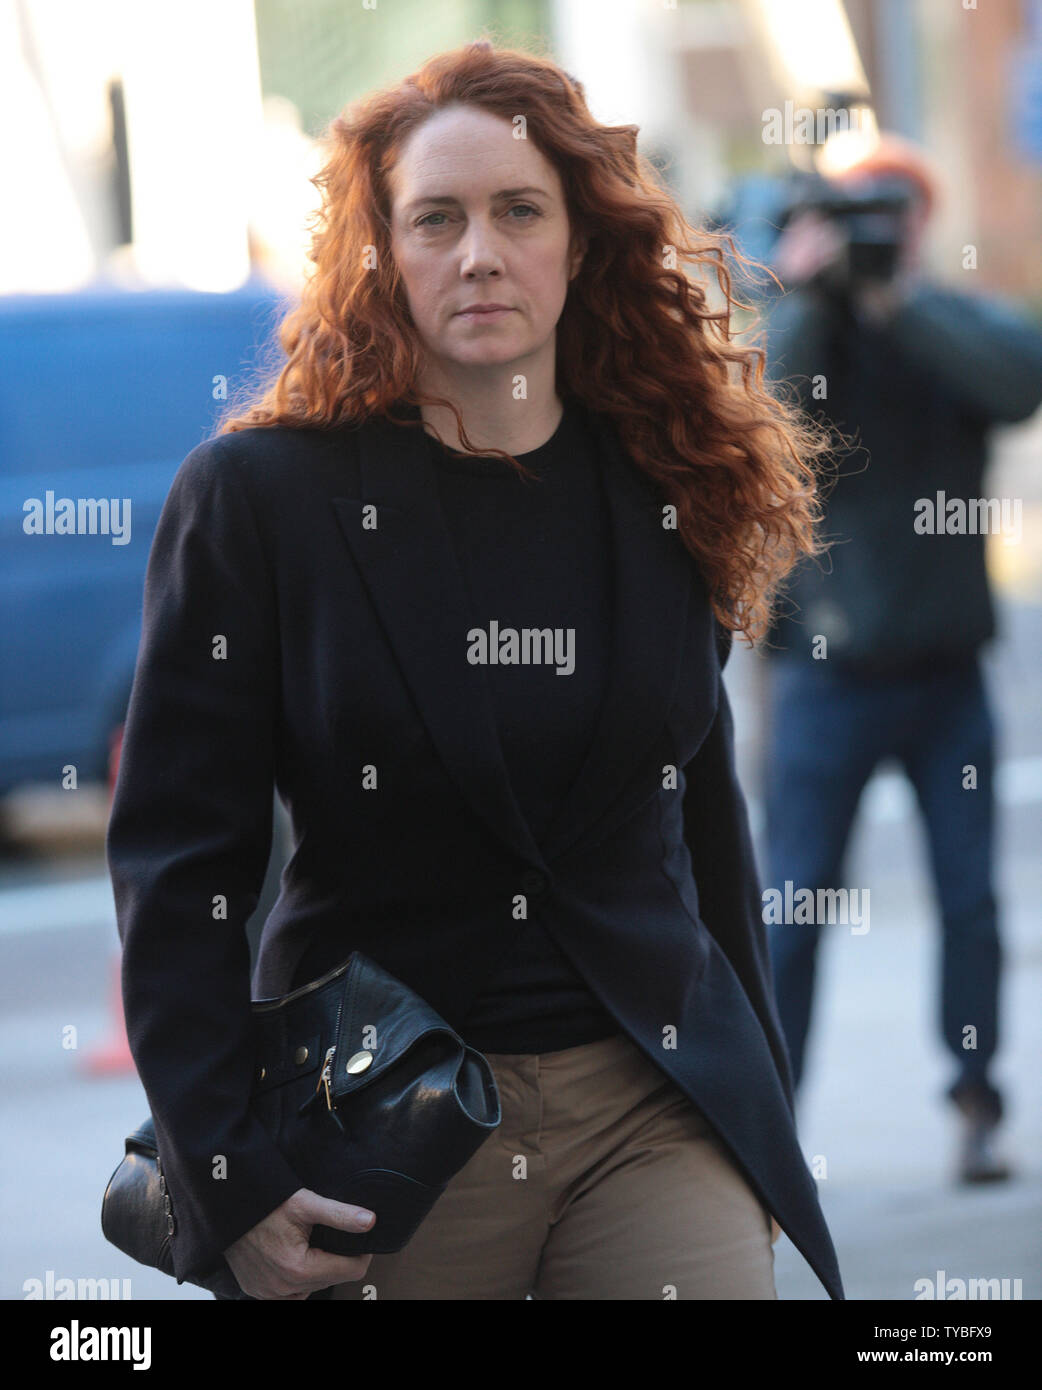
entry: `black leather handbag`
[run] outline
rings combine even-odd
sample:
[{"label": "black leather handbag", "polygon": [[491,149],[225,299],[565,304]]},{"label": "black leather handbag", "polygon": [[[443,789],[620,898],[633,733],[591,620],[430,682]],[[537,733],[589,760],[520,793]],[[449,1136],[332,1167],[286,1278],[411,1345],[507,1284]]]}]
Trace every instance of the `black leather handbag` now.
[{"label": "black leather handbag", "polygon": [[[501,1108],[494,1075],[485,1056],[467,1045],[428,1003],[372,960],[357,951],[320,978],[279,998],[252,1002],[256,1064],[250,1106],[304,1186],[331,1199],[372,1209],[378,1216],[370,1231],[354,1233],[317,1225],[312,1229],[310,1245],[336,1254],[391,1253],[402,1250],[452,1178],[501,1122]],[[152,1117],[125,1139],[125,1155],[109,1182],[102,1202],[102,1227],[105,1238],[139,1262],[174,1275],[170,1241],[173,1227]],[[247,1299],[223,1258],[218,1269],[188,1280],[223,1298]]]}]

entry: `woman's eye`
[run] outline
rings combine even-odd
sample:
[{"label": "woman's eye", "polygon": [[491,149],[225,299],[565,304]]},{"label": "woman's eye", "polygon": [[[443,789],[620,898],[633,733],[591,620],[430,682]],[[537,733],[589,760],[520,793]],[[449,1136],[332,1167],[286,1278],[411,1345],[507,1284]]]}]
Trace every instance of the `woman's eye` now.
[{"label": "woman's eye", "polygon": [[[520,204],[513,207],[508,211],[512,214],[518,211],[527,211],[531,217],[517,218],[511,217],[510,220],[529,220],[542,215],[540,210],[531,205]],[[430,222],[431,217],[446,218],[446,214],[442,212],[434,212],[425,215],[417,221],[416,226],[440,227],[446,224],[442,222],[438,223]]]}]

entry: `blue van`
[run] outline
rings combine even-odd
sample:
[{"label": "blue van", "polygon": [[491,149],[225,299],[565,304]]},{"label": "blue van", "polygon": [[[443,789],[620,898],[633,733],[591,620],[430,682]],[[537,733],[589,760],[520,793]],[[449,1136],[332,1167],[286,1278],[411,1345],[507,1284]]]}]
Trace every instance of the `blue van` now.
[{"label": "blue van", "polygon": [[[289,305],[274,287],[257,282],[229,294],[100,288],[70,294],[0,297],[0,795],[25,782],[59,783],[63,766],[75,764],[78,784],[107,778],[111,743],[125,716],[139,643],[144,574],[158,515],[178,465],[197,444],[213,434],[223,405],[222,380],[229,395],[266,362],[277,324]],[[130,499],[130,530],[126,526],[124,499]],[[77,523],[62,527],[75,508]]]}]

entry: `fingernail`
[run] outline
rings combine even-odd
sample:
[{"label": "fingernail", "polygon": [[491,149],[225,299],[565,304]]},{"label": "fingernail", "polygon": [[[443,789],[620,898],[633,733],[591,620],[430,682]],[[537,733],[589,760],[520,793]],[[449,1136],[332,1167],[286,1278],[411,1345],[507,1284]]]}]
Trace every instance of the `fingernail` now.
[{"label": "fingernail", "polygon": [[369,1211],[359,1211],[358,1215],[360,1223],[364,1225],[370,1224],[375,1218],[375,1214]]}]

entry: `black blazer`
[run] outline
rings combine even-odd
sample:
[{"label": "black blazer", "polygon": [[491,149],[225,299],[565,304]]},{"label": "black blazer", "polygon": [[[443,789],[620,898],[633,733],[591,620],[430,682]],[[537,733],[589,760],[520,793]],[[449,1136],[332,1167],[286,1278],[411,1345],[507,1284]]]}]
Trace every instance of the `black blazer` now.
[{"label": "black blazer", "polygon": [[[124,955],[123,988],[129,1041],[154,1115],[174,1215],[172,1251],[179,1280],[220,1261],[220,1252],[302,1185],[245,1110],[252,1077],[249,953],[244,925],[257,903],[270,848],[273,780],[292,817],[296,847],[261,939],[253,995],[267,998],[305,983],[358,948],[419,992],[457,1029],[523,925],[513,914],[517,894],[537,914],[626,1033],[705,1113],[759,1195],[835,1299],[844,1298],[835,1253],[794,1127],[788,1058],[773,1000],[760,894],[743,797],[735,776],[731,711],[720,676],[732,639],[713,617],[703,580],[676,532],[662,527],[662,499],[623,451],[608,417],[591,414],[601,444],[614,541],[615,616],[613,657],[597,732],[580,774],[538,844],[514,801],[499,745],[483,667],[466,663],[467,630],[475,624],[448,531],[423,430],[378,420],[326,430],[250,429],[199,444],[179,467],[156,529],[145,582],[142,636],[106,841]],[[364,769],[376,768],[377,789],[366,789]]]}]

